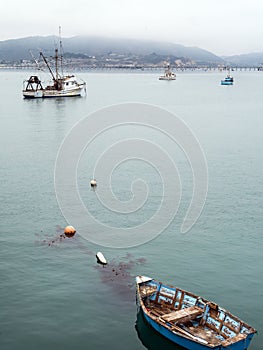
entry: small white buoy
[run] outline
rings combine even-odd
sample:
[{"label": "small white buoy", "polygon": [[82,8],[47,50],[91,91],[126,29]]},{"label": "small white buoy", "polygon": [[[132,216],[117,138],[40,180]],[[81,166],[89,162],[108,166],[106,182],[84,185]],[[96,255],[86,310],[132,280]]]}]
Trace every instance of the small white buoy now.
[{"label": "small white buoy", "polygon": [[107,262],[104,256],[101,252],[99,252],[96,254],[97,262],[103,265],[106,265],[107,263]]},{"label": "small white buoy", "polygon": [[90,182],[91,187],[96,187],[97,185],[97,181],[94,179],[93,178]]}]

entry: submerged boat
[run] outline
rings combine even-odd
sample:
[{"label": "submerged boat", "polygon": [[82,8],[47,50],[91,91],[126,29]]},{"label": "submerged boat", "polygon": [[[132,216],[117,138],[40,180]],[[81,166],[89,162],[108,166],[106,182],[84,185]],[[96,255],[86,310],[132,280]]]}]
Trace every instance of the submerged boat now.
[{"label": "submerged boat", "polygon": [[83,81],[78,81],[75,75],[64,75],[63,70],[63,58],[61,53],[59,54],[57,49],[55,49],[54,64],[55,68],[53,73],[53,71],[50,64],[42,52],[39,53],[48,69],[52,79],[52,83],[45,85],[43,84],[38,76],[34,75],[30,76],[30,78],[24,81],[23,94],[24,98],[37,98],[66,97],[83,96],[86,92],[86,83]]},{"label": "submerged boat", "polygon": [[137,296],[137,304],[147,322],[158,332],[165,337],[176,344],[187,349],[196,350],[247,350],[251,340],[256,331],[255,329],[244,322],[240,319],[218,305],[199,296],[179,288],[160,283],[151,278],[143,276],[136,276]]},{"label": "submerged boat", "polygon": [[159,77],[159,80],[168,80],[168,81],[172,80],[176,80],[176,76],[175,73],[172,72],[170,68],[170,66],[168,66],[164,73],[164,75]]}]

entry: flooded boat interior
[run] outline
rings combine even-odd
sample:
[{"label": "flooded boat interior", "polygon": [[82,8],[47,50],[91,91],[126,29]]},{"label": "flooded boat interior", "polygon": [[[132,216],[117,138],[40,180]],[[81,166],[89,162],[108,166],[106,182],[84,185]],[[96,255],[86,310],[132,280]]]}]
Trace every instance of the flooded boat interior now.
[{"label": "flooded boat interior", "polygon": [[191,293],[178,288],[163,285],[154,281],[150,281],[140,285],[139,290],[142,300],[148,314],[152,319],[161,324],[170,330],[206,345],[213,347],[221,345],[228,346],[247,337],[247,335],[255,332],[254,329],[216,304]]}]

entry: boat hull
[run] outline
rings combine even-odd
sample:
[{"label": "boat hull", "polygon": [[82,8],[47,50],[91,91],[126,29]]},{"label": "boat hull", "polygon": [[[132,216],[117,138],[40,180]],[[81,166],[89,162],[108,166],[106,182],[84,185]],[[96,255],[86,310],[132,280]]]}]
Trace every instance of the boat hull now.
[{"label": "boat hull", "polygon": [[221,85],[233,85],[233,82],[229,81],[221,81]]},{"label": "boat hull", "polygon": [[[187,339],[181,336],[175,334],[165,327],[157,323],[153,320],[145,313],[143,312],[144,317],[151,327],[160,334],[174,343],[186,349],[197,350],[204,350],[211,349],[211,348],[204,345],[204,346]],[[212,349],[217,350],[222,349],[220,345],[219,347],[218,347]]]},{"label": "boat hull", "polygon": [[33,91],[35,90],[26,91],[28,90],[23,90],[23,94],[24,98],[32,99],[37,98],[50,98],[67,97],[71,97],[82,96],[84,88],[82,87],[80,88],[68,91],[66,90],[49,90],[43,89],[44,90],[39,90]]},{"label": "boat hull", "polygon": [[176,334],[165,327],[157,323],[153,320],[146,314],[142,308],[140,309],[143,314],[143,316],[149,325],[156,331],[160,334],[174,343],[186,349],[193,350],[207,350],[211,349],[216,350],[244,350],[248,349],[250,343],[253,336],[253,334],[248,336],[246,339],[242,340],[238,343],[232,344],[228,347],[224,347],[221,345],[214,347],[207,346],[205,345],[199,344],[181,336]]},{"label": "boat hull", "polygon": [[171,78],[165,77],[159,77],[159,80],[164,80],[169,81],[176,80],[176,78],[174,77],[169,77]]}]

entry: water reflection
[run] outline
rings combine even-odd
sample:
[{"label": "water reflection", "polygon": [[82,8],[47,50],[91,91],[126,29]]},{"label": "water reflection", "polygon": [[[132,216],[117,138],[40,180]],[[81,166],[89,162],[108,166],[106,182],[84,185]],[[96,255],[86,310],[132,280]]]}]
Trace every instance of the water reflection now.
[{"label": "water reflection", "polygon": [[144,347],[150,350],[182,350],[185,349],[181,347],[177,345],[176,345],[161,335],[157,332],[148,324],[143,315],[143,313],[141,309],[140,309],[137,315],[137,318],[135,328],[137,332],[138,337],[143,345],[144,345]]}]

